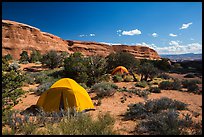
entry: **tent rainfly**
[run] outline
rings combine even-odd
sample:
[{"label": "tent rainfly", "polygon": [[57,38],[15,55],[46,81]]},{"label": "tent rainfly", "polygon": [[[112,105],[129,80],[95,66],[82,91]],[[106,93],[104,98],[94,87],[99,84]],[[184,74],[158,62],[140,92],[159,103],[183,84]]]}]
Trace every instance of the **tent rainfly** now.
[{"label": "tent rainfly", "polygon": [[94,106],[91,99],[86,90],[75,81],[73,79],[67,78],[62,78],[56,82],[46,91],[42,94],[38,100],[36,105],[40,107],[46,112],[59,112],[61,109],[66,110],[69,108],[74,108],[79,112],[89,109],[94,109]]}]

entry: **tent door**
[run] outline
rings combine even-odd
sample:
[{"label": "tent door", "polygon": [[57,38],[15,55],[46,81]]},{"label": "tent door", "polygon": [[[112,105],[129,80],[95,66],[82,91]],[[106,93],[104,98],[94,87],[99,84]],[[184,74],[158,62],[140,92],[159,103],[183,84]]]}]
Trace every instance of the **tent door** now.
[{"label": "tent door", "polygon": [[64,106],[63,93],[62,91],[61,93],[60,104],[59,109],[60,111],[65,109]]}]

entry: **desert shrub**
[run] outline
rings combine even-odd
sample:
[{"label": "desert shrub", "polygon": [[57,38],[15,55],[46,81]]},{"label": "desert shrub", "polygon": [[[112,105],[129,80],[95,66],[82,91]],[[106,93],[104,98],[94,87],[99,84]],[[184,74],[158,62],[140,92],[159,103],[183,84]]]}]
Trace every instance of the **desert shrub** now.
[{"label": "desert shrub", "polygon": [[199,92],[199,88],[198,85],[194,84],[189,85],[187,86],[188,92],[192,92],[197,94],[201,94],[203,92]]},{"label": "desert shrub", "polygon": [[161,92],[160,88],[156,87],[150,87],[149,90],[151,93],[161,93]]},{"label": "desert shrub", "polygon": [[19,55],[22,56],[20,58],[20,62],[27,61],[29,61],[29,57],[27,51],[21,51],[23,52]]},{"label": "desert shrub", "polygon": [[190,73],[188,74],[187,74],[183,77],[186,78],[194,78],[196,76],[194,74]]},{"label": "desert shrub", "polygon": [[50,51],[44,55],[43,56],[41,60],[39,61],[41,61],[43,65],[45,65],[50,68],[53,69],[59,67],[62,63],[62,59],[60,55],[61,54],[59,54],[55,51],[52,50]]},{"label": "desert shrub", "polygon": [[13,59],[12,55],[10,54],[6,54],[8,55],[3,56],[4,59],[8,61]]},{"label": "desert shrub", "polygon": [[122,76],[120,75],[114,75],[112,78],[114,82],[122,82],[123,80]]},{"label": "desert shrub", "polygon": [[128,107],[129,107],[126,113],[125,112],[125,117],[128,119],[143,119],[147,117],[147,116],[151,116],[155,113],[161,112],[162,110],[173,109],[179,110],[183,110],[187,109],[187,104],[184,103],[179,101],[170,99],[165,97],[161,97],[163,98],[157,99],[147,100],[146,102],[142,103],[141,102],[134,104],[129,104]]},{"label": "desert shrub", "polygon": [[[148,116],[146,120],[144,120],[140,123],[139,123],[135,129],[135,132],[138,134],[142,134],[149,133],[149,135],[195,135],[202,134],[202,130],[201,123],[193,122],[191,117],[188,114],[183,117],[185,118],[180,119],[179,116],[180,113],[177,111],[173,109],[169,109],[165,112],[162,112],[154,115],[152,116]],[[189,129],[191,129],[191,132],[189,132]]]},{"label": "desert shrub", "polygon": [[133,77],[130,75],[126,75],[124,78],[125,83],[126,82],[130,82],[133,81]]},{"label": "desert shrub", "polygon": [[97,95],[98,97],[102,98],[107,96],[111,96],[114,95],[115,92],[118,87],[114,84],[113,83],[105,82],[100,82],[102,83],[97,83],[92,86],[91,91],[94,91]]},{"label": "desert shrub", "polygon": [[161,89],[168,90],[180,90],[182,86],[181,82],[178,80],[174,80],[173,82],[167,81],[163,81],[159,84],[159,88]]},{"label": "desert shrub", "polygon": [[33,63],[41,60],[42,56],[40,52],[37,50],[32,50],[32,52],[30,56],[30,62]]},{"label": "desert shrub", "polygon": [[41,75],[36,75],[35,80],[36,83],[38,84],[42,84],[48,81],[50,80],[48,79],[52,79],[48,76],[46,75],[48,74],[42,73],[37,73]]},{"label": "desert shrub", "polygon": [[30,62],[26,61],[22,61],[21,64],[28,64]]},{"label": "desert shrub", "polygon": [[14,62],[9,65],[9,69],[12,70],[17,71],[20,67],[20,65],[16,62]]},{"label": "desert shrub", "polygon": [[28,73],[26,76],[25,74],[25,82],[28,84],[35,84],[35,78],[30,76]]},{"label": "desert shrub", "polygon": [[180,133],[178,122],[179,122],[178,116],[178,112],[174,110],[169,110],[166,112],[164,112],[156,114],[152,116],[148,116],[146,121],[142,121],[137,127],[136,131],[143,135],[144,131],[149,132],[150,135],[179,135]]},{"label": "desert shrub", "polygon": [[199,88],[197,84],[201,84],[201,81],[197,80],[183,80],[182,82],[182,86],[183,88],[187,88],[187,92],[191,92],[197,94],[201,94],[203,93],[199,91]]},{"label": "desert shrub", "polygon": [[148,90],[132,89],[130,90],[128,90],[126,91],[137,95],[140,97],[142,97],[147,98],[150,93]]},{"label": "desert shrub", "polygon": [[189,85],[200,84],[203,82],[199,80],[184,80],[182,81],[181,81],[183,88],[187,88]]},{"label": "desert shrub", "polygon": [[52,86],[53,83],[54,85],[54,82],[48,82],[46,83],[45,83],[39,86],[35,92],[37,95],[40,95],[47,90]]},{"label": "desert shrub", "polygon": [[172,85],[170,81],[162,81],[159,85],[159,87],[160,89],[169,90],[173,87],[170,86]]},{"label": "desert shrub", "polygon": [[136,87],[140,87],[144,88],[149,85],[147,83],[146,81],[140,81],[135,84]]},{"label": "desert shrub", "polygon": [[180,90],[182,88],[182,84],[180,80],[176,79],[174,79],[174,81],[172,83],[172,90]]}]

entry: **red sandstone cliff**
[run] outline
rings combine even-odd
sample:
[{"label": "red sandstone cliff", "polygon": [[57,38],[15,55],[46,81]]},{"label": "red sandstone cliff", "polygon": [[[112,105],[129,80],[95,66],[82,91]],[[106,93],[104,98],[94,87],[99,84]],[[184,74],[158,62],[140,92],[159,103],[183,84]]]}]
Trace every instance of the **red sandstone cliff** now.
[{"label": "red sandstone cliff", "polygon": [[144,46],[136,46],[118,45],[114,45],[112,46],[95,42],[91,42],[73,41],[73,45],[69,47],[69,42],[68,40],[64,40],[54,35],[40,31],[39,29],[28,25],[12,21],[6,20],[2,20],[2,55],[11,54],[14,58],[19,59],[20,57],[20,53],[24,50],[28,52],[29,53],[34,49],[38,50],[43,54],[49,51],[50,50],[55,50],[59,52],[65,51],[66,52],[71,53],[76,52],[80,52],[85,55],[87,56],[94,55],[100,55],[105,57],[106,56],[112,52],[120,51],[124,51],[128,52],[132,54],[137,58],[158,59],[160,59],[160,57],[155,50],[152,49]]}]

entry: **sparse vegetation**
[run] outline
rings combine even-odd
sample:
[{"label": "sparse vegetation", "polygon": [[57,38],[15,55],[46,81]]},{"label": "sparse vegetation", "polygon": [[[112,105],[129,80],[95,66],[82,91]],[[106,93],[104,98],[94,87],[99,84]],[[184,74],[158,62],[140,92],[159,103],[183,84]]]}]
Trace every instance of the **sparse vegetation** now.
[{"label": "sparse vegetation", "polygon": [[[98,120],[92,120],[92,119],[89,114],[77,113],[75,112],[71,114],[72,113],[63,112],[50,114],[49,118],[48,115],[44,113],[43,113],[35,118],[31,118],[30,116],[26,115],[22,118],[17,116],[17,112],[10,113],[7,117],[8,118],[6,122],[12,130],[8,131],[3,130],[3,135],[8,134],[14,134],[35,135],[33,134],[40,135],[109,135],[116,134],[116,133],[113,129],[113,125],[115,121],[113,117],[108,113],[98,115]],[[43,126],[44,130],[41,130]]]}]

